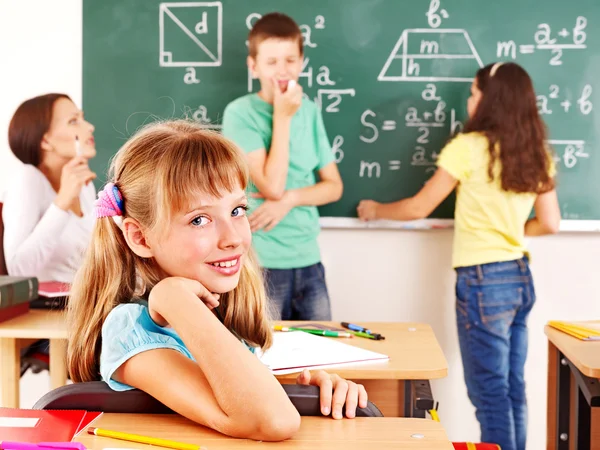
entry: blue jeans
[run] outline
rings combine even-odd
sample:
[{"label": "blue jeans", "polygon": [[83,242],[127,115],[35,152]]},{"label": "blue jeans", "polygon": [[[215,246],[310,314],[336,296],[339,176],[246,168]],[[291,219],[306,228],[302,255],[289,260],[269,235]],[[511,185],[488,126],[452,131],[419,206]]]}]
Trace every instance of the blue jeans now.
[{"label": "blue jeans", "polygon": [[500,445],[503,450],[526,450],[527,411],[524,376],[524,368],[528,345],[527,319],[535,301],[535,294],[533,282],[527,259],[523,258],[518,260],[457,268],[456,301],[456,311],[459,341],[468,395],[476,410],[476,415],[481,427],[481,441]]},{"label": "blue jeans", "polygon": [[326,284],[324,267],[321,262],[307,267],[292,269],[264,269],[265,282],[272,318],[276,320],[331,320],[330,302]]}]

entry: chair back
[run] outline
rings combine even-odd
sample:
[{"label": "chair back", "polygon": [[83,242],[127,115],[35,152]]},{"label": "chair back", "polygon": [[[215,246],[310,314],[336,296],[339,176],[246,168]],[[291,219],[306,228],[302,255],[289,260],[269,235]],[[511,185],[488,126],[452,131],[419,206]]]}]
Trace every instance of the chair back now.
[{"label": "chair back", "polygon": [[4,253],[4,227],[3,223],[2,214],[3,203],[0,201],[0,275],[8,275]]},{"label": "chair back", "polygon": [[[169,414],[174,412],[156,399],[143,391],[136,389],[125,391],[113,391],[104,381],[91,381],[93,382],[75,383],[57,388],[49,392],[37,401],[33,409],[57,410],[77,409],[91,411],[100,411],[108,413]],[[320,407],[319,388],[315,386],[284,384],[282,386],[301,416],[321,416]],[[370,401],[366,408],[357,408],[356,417],[383,417],[383,413]]]}]

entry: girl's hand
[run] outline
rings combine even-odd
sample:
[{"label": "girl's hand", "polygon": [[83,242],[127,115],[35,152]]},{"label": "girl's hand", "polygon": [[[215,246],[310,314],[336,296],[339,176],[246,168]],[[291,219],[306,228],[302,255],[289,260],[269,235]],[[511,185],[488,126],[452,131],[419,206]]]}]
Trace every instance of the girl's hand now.
[{"label": "girl's hand", "polygon": [[159,326],[165,326],[169,324],[161,312],[167,306],[171,306],[176,302],[177,298],[186,295],[192,294],[200,299],[209,309],[213,309],[219,306],[219,294],[212,293],[196,280],[180,277],[170,277],[162,280],[153,287],[149,295],[149,309],[152,320]]},{"label": "girl's hand", "polygon": [[379,204],[378,202],[371,200],[361,200],[357,208],[357,213],[361,221],[369,221],[377,219],[377,207]]},{"label": "girl's hand", "polygon": [[326,416],[331,412],[333,419],[343,419],[342,409],[345,403],[346,409],[346,418],[354,418],[356,415],[356,407],[367,408],[368,396],[364,386],[342,378],[335,374],[331,375],[321,370],[312,373],[306,368],[296,379],[297,384],[318,386],[320,389],[320,401],[322,414]]}]

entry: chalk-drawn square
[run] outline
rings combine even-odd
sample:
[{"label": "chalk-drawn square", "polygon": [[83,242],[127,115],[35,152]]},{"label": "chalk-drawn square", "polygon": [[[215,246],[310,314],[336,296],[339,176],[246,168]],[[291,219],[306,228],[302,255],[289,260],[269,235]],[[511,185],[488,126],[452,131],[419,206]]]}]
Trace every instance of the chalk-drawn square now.
[{"label": "chalk-drawn square", "polygon": [[184,67],[221,66],[222,62],[222,2],[200,2],[180,3],[161,3],[159,11],[159,30],[160,34],[159,65],[163,67]]}]

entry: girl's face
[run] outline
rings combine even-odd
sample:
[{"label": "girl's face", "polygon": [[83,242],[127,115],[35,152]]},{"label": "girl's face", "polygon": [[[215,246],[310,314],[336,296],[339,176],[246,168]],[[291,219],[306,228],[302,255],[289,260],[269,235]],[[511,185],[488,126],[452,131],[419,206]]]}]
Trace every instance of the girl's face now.
[{"label": "girl's face", "polygon": [[251,245],[251,232],[246,213],[248,203],[244,190],[240,187],[231,192],[224,192],[222,196],[199,195],[194,198],[188,211],[181,211],[174,214],[165,235],[154,237],[148,235],[148,242],[157,263],[167,276],[185,277],[199,282],[212,292],[221,294],[232,290],[237,286],[244,260]]},{"label": "girl's face", "polygon": [[473,117],[475,113],[482,96],[482,92],[479,89],[477,85],[477,79],[475,78],[471,86],[470,90],[471,94],[467,102],[467,110],[469,117]]},{"label": "girl's face", "polygon": [[[94,126],[85,120],[82,111],[78,109],[74,103],[68,99],[64,98],[60,98],[53,104],[53,112],[50,127],[48,131],[44,136],[42,143],[42,148],[52,151],[58,156],[67,161],[76,156],[77,152],[77,144],[79,147],[79,154],[88,159],[93,158],[96,154],[95,143],[93,135],[94,130]],[[76,137],[78,141],[76,145]]]}]

